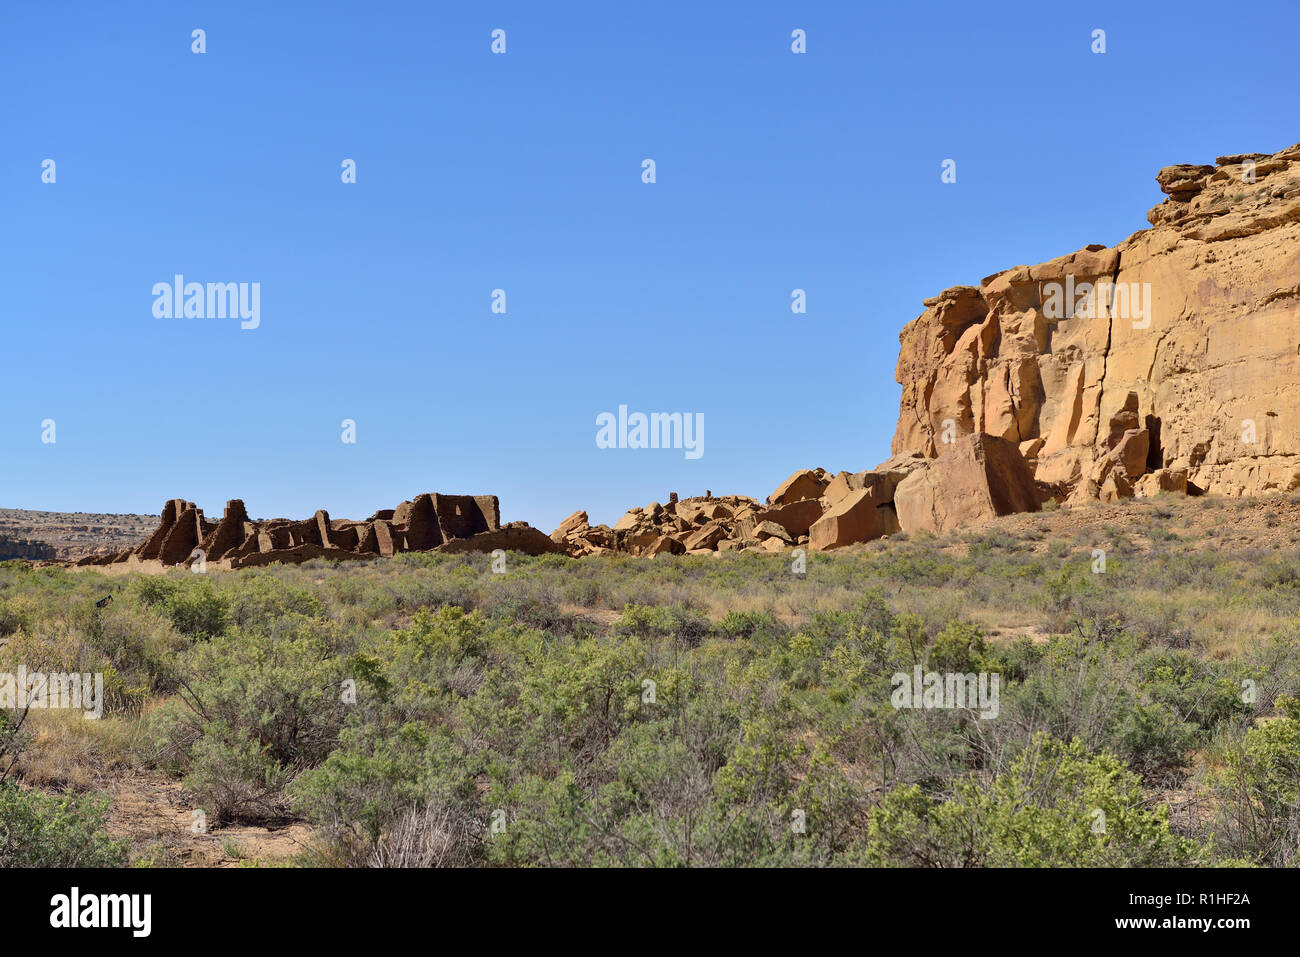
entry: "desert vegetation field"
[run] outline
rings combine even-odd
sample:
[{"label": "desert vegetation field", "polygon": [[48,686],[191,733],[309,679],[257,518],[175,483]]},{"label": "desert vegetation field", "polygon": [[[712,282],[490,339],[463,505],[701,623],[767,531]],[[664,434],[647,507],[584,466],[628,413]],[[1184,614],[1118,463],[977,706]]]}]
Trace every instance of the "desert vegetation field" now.
[{"label": "desert vegetation field", "polygon": [[[59,710],[0,710],[0,865],[578,866],[1039,866],[1296,865],[1300,849],[1300,503],[1288,497],[1228,500],[1162,497],[1009,517],[958,534],[890,539],[807,557],[802,575],[793,552],[583,559],[510,556],[499,574],[490,555],[413,553],[376,561],[121,577],[13,561],[0,564],[0,671],[102,673],[106,708],[98,720]],[[972,708],[895,708],[892,675],[924,671],[997,675],[1001,697],[994,717]]]}]

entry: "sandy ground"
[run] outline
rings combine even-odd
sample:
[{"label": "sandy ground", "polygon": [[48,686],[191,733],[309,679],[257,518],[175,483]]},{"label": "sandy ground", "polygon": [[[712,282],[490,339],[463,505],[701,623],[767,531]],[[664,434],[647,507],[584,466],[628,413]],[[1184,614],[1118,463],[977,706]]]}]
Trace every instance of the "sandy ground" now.
[{"label": "sandy ground", "polygon": [[277,828],[236,826],[201,829],[196,827],[193,807],[179,782],[146,773],[106,780],[101,794],[111,799],[112,805],[108,818],[109,830],[114,837],[128,839],[131,859],[143,858],[160,866],[209,867],[272,866],[291,864],[309,850],[313,830],[305,824],[293,823]]}]

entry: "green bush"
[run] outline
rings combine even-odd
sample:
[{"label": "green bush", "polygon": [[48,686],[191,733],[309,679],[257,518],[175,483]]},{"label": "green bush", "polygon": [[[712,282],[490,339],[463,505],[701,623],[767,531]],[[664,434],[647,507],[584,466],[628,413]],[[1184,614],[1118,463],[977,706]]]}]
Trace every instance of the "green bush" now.
[{"label": "green bush", "polygon": [[986,782],[971,776],[957,782],[950,799],[928,799],[916,785],[894,789],[870,815],[869,861],[879,866],[964,867],[1011,866],[1174,867],[1208,863],[1205,850],[1171,832],[1165,806],[1147,811],[1140,778],[1110,753],[1089,754],[1078,739],[1067,744],[1046,735],[1037,735],[1005,771]]},{"label": "green bush", "polygon": [[987,647],[982,633],[978,626],[966,622],[952,621],[937,634],[929,648],[927,666],[933,670],[952,673],[966,673],[988,671],[986,656]]},{"label": "green bush", "polygon": [[1236,852],[1259,863],[1277,866],[1296,866],[1300,858],[1300,700],[1283,695],[1275,701],[1279,714],[1249,729],[1239,747],[1227,748],[1215,777],[1226,841]]},{"label": "green bush", "polygon": [[9,783],[0,783],[0,867],[63,867],[96,868],[122,866],[126,861],[125,844],[110,838],[105,829],[106,803],[69,795],[53,797]]},{"label": "green bush", "polygon": [[30,628],[30,621],[27,611],[16,602],[10,599],[0,598],[0,638],[5,638],[16,633],[21,629]]},{"label": "green bush", "polygon": [[143,576],[133,581],[129,589],[144,606],[160,610],[179,632],[192,638],[206,638],[224,633],[229,623],[230,616],[227,600],[218,593],[211,580],[203,575],[186,573],[179,576]]},{"label": "green bush", "polygon": [[237,818],[258,819],[282,813],[284,785],[298,772],[322,762],[334,748],[345,716],[342,688],[344,658],[338,657],[324,637],[329,632],[318,624],[302,622],[275,635],[234,631],[221,640],[197,644],[183,655],[178,671],[186,676],[179,695],[153,716],[156,746],[155,759],[187,776],[187,783],[217,820]]}]

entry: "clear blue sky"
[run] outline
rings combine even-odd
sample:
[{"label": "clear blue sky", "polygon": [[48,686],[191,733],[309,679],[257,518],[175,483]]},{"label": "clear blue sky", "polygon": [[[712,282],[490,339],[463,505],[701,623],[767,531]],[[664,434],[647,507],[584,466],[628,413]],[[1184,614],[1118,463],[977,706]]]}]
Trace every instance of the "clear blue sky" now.
[{"label": "clear blue sky", "polygon": [[[254,516],[363,516],[425,490],[499,494],[506,520],[525,519],[548,531],[577,507],[601,522],[670,492],[766,495],[796,467],[861,470],[887,457],[897,412],[897,332],[941,289],[1144,229],[1159,167],[1233,152],[1274,151],[1300,140],[1296,2],[1218,3],[776,3],[711,4],[126,2],[6,3],[0,16],[1,272],[5,291],[0,506],[75,511],[156,512],[166,497],[185,496],[217,516],[226,498],[243,497]],[[189,280],[261,282],[261,328],[244,332],[235,320],[154,318],[152,286],[180,272]],[[705,455],[689,461],[680,450],[598,450],[595,416],[623,404],[632,410],[704,413]],[[790,53],[792,29],[807,30],[808,54]],[[792,289],[807,290],[807,315],[791,314]],[[490,313],[492,289],[507,291],[507,315]],[[492,29],[506,29],[507,54],[490,53]],[[357,161],[357,184],[340,183],[342,159]],[[1106,29],[1107,53],[1090,53],[1092,29]],[[940,183],[941,163],[957,160],[957,184]],[[342,419],[357,421],[356,445],[340,441]],[[191,53],[192,29],[206,29],[207,53]],[[657,183],[641,183],[642,159],[657,161]],[[42,444],[41,420],[55,419],[57,443]],[[41,183],[43,159],[56,160],[56,184]]]}]

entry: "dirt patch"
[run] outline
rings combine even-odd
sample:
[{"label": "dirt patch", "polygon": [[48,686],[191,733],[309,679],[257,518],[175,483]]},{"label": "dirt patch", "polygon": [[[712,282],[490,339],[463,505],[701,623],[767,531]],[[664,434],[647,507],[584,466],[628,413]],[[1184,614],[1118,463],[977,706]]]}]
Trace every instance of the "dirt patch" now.
[{"label": "dirt patch", "polygon": [[114,838],[127,839],[131,862],[146,862],[161,866],[204,867],[276,866],[294,865],[311,852],[314,830],[304,823],[291,823],[281,827],[260,827],[233,825],[226,827],[198,826],[202,822],[180,783],[159,776],[138,774],[131,777],[106,780],[99,793],[113,801],[108,817],[108,829]]}]

